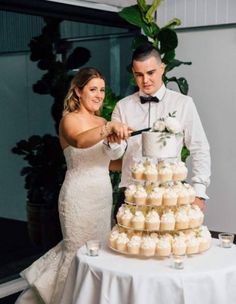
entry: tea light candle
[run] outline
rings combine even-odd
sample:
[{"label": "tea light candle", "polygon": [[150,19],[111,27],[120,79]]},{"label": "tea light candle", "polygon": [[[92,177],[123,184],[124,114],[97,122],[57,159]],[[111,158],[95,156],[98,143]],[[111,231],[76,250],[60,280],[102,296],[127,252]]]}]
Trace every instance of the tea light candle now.
[{"label": "tea light candle", "polygon": [[232,246],[232,245],[234,238],[234,234],[230,233],[221,233],[219,234],[220,246],[223,248],[231,248]]},{"label": "tea light candle", "polygon": [[173,256],[173,267],[176,269],[183,269],[184,267],[184,257],[182,256]]},{"label": "tea light candle", "polygon": [[99,240],[90,240],[86,242],[87,252],[88,255],[91,256],[98,256],[99,254],[100,247],[101,245]]},{"label": "tea light candle", "polygon": [[232,244],[231,243],[230,239],[223,239],[221,240],[222,244],[222,247],[226,248],[230,248]]},{"label": "tea light candle", "polygon": [[99,248],[97,247],[92,247],[88,249],[88,252],[90,256],[97,256],[99,252]]}]

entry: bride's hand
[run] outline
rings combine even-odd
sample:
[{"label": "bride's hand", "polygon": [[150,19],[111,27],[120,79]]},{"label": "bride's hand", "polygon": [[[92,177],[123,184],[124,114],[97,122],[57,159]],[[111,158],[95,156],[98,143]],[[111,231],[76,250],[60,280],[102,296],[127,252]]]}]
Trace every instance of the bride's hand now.
[{"label": "bride's hand", "polygon": [[122,140],[127,140],[133,130],[132,128],[131,128],[127,125],[126,124],[114,121],[112,121],[107,123],[107,127],[110,128],[113,140],[116,142]]}]

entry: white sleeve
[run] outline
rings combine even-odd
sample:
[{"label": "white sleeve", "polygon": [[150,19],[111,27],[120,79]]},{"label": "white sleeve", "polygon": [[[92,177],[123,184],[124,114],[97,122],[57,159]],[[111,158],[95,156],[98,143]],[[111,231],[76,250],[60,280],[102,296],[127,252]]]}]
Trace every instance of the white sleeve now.
[{"label": "white sleeve", "polygon": [[210,150],[209,144],[205,133],[199,116],[196,108],[194,103],[191,99],[188,104],[187,118],[186,121],[184,139],[186,145],[190,152],[190,155],[192,159],[192,167],[193,175],[192,180],[194,188],[196,192],[196,196],[208,199],[208,197],[206,194],[206,189],[210,183],[210,175],[211,173],[210,166],[211,168]]},{"label": "white sleeve", "polygon": [[120,159],[123,155],[126,150],[127,146],[127,142],[125,141],[121,141],[121,144],[113,143],[108,143],[105,139],[103,143],[103,148],[105,152],[109,157],[112,160]]},{"label": "white sleeve", "polygon": [[119,103],[117,103],[114,109],[112,115],[112,119],[110,120],[119,121],[117,122],[122,122],[121,114],[120,109]]}]

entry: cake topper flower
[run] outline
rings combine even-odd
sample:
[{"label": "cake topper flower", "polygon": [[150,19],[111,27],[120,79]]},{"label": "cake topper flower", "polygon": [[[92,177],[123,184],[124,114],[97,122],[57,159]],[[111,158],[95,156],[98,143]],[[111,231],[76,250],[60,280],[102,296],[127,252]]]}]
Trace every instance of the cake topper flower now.
[{"label": "cake topper flower", "polygon": [[174,113],[169,113],[167,117],[163,118],[159,118],[153,125],[153,126],[151,130],[153,132],[160,132],[160,134],[159,141],[162,142],[163,146],[167,145],[166,144],[166,139],[171,138],[171,135],[175,135],[179,136],[182,135],[182,131],[181,126],[179,122],[175,117],[176,111],[172,112]]}]

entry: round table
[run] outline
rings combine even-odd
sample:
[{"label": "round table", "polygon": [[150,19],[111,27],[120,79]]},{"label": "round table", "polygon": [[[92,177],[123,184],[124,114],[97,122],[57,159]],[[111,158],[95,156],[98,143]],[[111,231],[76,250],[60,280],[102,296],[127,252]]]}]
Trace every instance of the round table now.
[{"label": "round table", "polygon": [[186,258],[184,262],[184,269],[174,269],[171,258],[160,260],[155,258],[145,259],[140,259],[118,254],[107,248],[102,249],[98,257],[91,257],[86,254],[85,247],[80,248],[72,264],[65,287],[61,303],[82,304],[177,304],[236,304],[236,246],[234,245],[230,248],[223,248],[219,247],[219,241],[213,239],[211,248],[205,253]]}]

